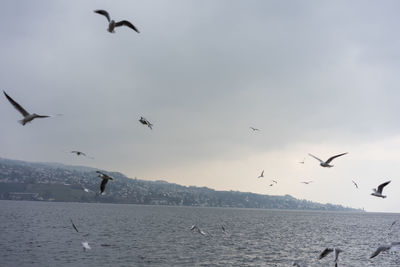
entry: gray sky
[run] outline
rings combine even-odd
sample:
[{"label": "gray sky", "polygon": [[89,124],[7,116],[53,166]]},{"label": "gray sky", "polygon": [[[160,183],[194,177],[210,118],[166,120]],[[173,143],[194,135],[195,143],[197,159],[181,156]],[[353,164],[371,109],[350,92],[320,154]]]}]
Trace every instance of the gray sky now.
[{"label": "gray sky", "polygon": [[[328,202],[375,211],[399,212],[400,188],[400,147],[399,98],[400,38],[398,32],[400,2],[396,1],[197,1],[30,1],[6,0],[1,3],[0,32],[0,72],[1,88],[29,111],[47,115],[65,114],[23,126],[16,122],[22,117],[3,96],[0,107],[1,157],[32,161],[47,161],[90,166],[123,173],[130,177],[152,180],[160,179],[185,185],[207,186],[219,190],[236,190],[275,195],[290,194],[295,197],[324,203]],[[107,33],[107,19],[94,13],[94,9],[106,9],[113,18],[130,20],[142,33],[137,33],[126,27],[117,28],[115,34]],[[335,168],[322,168],[306,153],[312,153],[324,159],[342,152],[350,153],[334,161]],[[385,189],[389,198],[381,199],[370,196],[371,189],[386,180],[393,180]],[[137,121],[143,115],[155,125],[152,131]],[[78,157],[69,153],[70,150],[82,150],[96,159]],[[269,188],[271,179],[278,179],[278,185]],[[361,188],[357,191],[350,180],[356,180]],[[299,182],[313,179],[313,184],[306,186]],[[264,168],[265,179],[256,179]],[[252,132],[248,126],[260,128],[260,132]],[[306,157],[305,165],[297,163]]]}]

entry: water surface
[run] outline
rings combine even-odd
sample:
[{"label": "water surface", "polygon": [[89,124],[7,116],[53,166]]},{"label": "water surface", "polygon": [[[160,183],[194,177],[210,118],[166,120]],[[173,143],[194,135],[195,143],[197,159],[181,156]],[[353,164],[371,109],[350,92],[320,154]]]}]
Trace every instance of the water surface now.
[{"label": "water surface", "polygon": [[[333,255],[319,261],[317,257],[325,247],[338,247],[345,251],[339,257],[339,266],[400,266],[400,253],[392,254],[384,253],[371,260],[367,259],[379,245],[399,240],[400,222],[389,229],[392,222],[400,218],[400,214],[364,213],[352,213],[242,209],[124,205],[120,204],[64,203],[17,201],[0,201],[0,266],[242,266],[291,266],[295,260],[310,266],[334,266]],[[190,227],[194,224],[198,225],[207,235],[191,232]],[[85,252],[80,244],[87,240],[92,249]],[[69,220],[72,219],[80,232],[75,232]],[[221,230],[221,224],[225,227],[227,234]]]}]

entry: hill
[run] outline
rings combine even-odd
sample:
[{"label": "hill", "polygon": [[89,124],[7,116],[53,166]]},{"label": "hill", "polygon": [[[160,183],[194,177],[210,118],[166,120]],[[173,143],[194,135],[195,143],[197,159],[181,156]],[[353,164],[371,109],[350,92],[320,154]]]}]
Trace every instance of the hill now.
[{"label": "hill", "polygon": [[[305,200],[296,199],[289,195],[281,196],[273,196],[234,191],[218,191],[205,187],[183,186],[163,181],[149,181],[129,178],[118,172],[105,172],[116,178],[107,184],[106,194],[102,195],[98,193],[101,180],[97,176],[96,169],[82,166],[69,166],[57,163],[34,163],[0,158],[0,199],[7,200],[26,200],[49,201],[121,203],[163,205],[194,206],[278,209],[322,210],[339,211],[356,211],[356,210],[338,205],[317,203]],[[90,189],[85,193],[84,188]]]}]

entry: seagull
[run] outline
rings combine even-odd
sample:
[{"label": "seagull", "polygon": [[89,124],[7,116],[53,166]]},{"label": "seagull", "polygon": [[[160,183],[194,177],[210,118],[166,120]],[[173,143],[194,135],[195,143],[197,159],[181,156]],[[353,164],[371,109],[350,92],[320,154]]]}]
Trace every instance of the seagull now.
[{"label": "seagull", "polygon": [[86,193],[92,192],[93,191],[87,188],[82,185],[81,186]]},{"label": "seagull", "polygon": [[352,181],[353,183],[358,190],[358,186],[357,183],[353,180]]},{"label": "seagull", "polygon": [[226,230],[224,226],[222,225],[221,224],[221,228],[224,233],[226,233]]},{"label": "seagull", "polygon": [[379,185],[377,189],[372,189],[373,191],[374,192],[370,194],[377,197],[387,198],[386,197],[386,195],[382,195],[383,188],[391,182],[392,181],[388,181]]},{"label": "seagull", "polygon": [[258,128],[250,127],[248,127],[254,131],[260,131]]},{"label": "seagull", "polygon": [[390,231],[391,229],[397,222],[397,220],[393,221],[389,229]]},{"label": "seagull", "polygon": [[321,253],[318,258],[319,260],[325,257],[332,252],[335,252],[335,258],[334,263],[335,261],[335,266],[337,266],[338,257],[340,252],[342,252],[342,250],[337,248],[328,248],[324,249]]},{"label": "seagull", "polygon": [[107,11],[103,10],[95,10],[94,12],[98,14],[102,15],[106,17],[109,23],[107,31],[111,33],[115,33],[114,29],[116,28],[114,27],[125,26],[126,26],[132,29],[138,33],[140,33],[138,29],[130,22],[126,20],[118,21],[120,22],[115,22],[114,20],[110,20],[110,17]]},{"label": "seagull", "polygon": [[340,154],[330,157],[327,161],[324,162],[324,161],[309,153],[309,155],[319,161],[320,161],[320,166],[325,167],[330,167],[328,168],[335,166],[333,165],[328,164],[334,159],[341,156],[346,155],[348,152]]},{"label": "seagull", "polygon": [[264,176],[264,169],[259,177],[258,175],[258,178],[263,178]]},{"label": "seagull", "polygon": [[7,94],[4,90],[3,92],[4,94],[10,103],[21,113],[24,118],[21,120],[18,121],[23,125],[35,119],[36,118],[46,118],[51,116],[43,115],[39,115],[35,113],[31,114],[29,113],[20,105],[9,96]]},{"label": "seagull", "polygon": [[102,194],[104,192],[106,184],[107,184],[108,180],[112,180],[114,179],[110,176],[102,172],[98,171],[95,172],[99,173],[98,177],[102,178],[102,181],[100,187],[100,194]]},{"label": "seagull", "polygon": [[308,184],[307,185],[313,182],[314,181],[304,181],[300,183]]},{"label": "seagull", "polygon": [[140,122],[144,125],[147,125],[151,130],[153,125],[154,124],[151,124],[148,120],[143,117],[141,117],[139,121]]},{"label": "seagull", "polygon": [[382,252],[389,250],[389,252],[392,252],[399,249],[400,245],[400,242],[393,242],[389,245],[385,245],[379,246],[376,250],[370,257],[370,259],[375,257],[381,253]]},{"label": "seagull", "polygon": [[77,228],[73,222],[71,218],[71,222],[73,227],[76,231],[77,232],[79,232]]},{"label": "seagull", "polygon": [[77,155],[78,156],[82,155],[85,156],[87,155],[83,152],[79,151],[71,151],[71,153],[73,153]]},{"label": "seagull", "polygon": [[204,236],[207,234],[196,225],[192,225],[191,229],[189,229],[193,232],[197,232]]},{"label": "seagull", "polygon": [[83,247],[83,249],[84,251],[89,250],[92,248],[90,247],[88,242],[86,240],[85,242],[81,242],[81,243]]}]

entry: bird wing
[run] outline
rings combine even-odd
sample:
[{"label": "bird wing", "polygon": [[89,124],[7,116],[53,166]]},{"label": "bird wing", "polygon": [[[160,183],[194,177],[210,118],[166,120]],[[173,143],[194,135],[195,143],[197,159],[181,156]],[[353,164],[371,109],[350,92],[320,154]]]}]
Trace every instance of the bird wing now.
[{"label": "bird wing", "polygon": [[355,188],[358,188],[358,186],[356,182],[352,180],[353,184],[357,187]]},{"label": "bird wing", "polygon": [[7,95],[5,91],[3,91],[4,94],[9,101],[14,107],[15,108],[25,117],[29,115],[30,115],[24,108],[15,101],[9,96]]},{"label": "bird wing", "polygon": [[379,254],[381,253],[379,252],[385,251],[391,248],[389,247],[391,246],[381,246],[379,247],[378,247],[374,253],[370,256],[370,259],[375,257]]},{"label": "bird wing", "polygon": [[73,227],[76,231],[77,232],[79,232],[77,228],[73,222],[71,218],[71,222]]},{"label": "bird wing", "polygon": [[95,10],[94,12],[98,14],[100,14],[106,17],[109,23],[110,21],[110,17],[107,11],[103,10]]},{"label": "bird wing", "polygon": [[46,118],[51,116],[45,115],[36,115],[36,118]]},{"label": "bird wing", "polygon": [[121,20],[123,21],[120,21],[116,23],[115,24],[116,27],[122,26],[126,26],[132,29],[138,33],[140,33],[140,31],[130,22],[125,20]]},{"label": "bird wing", "polygon": [[384,183],[382,183],[382,184],[378,186],[377,191],[377,192],[381,194],[383,190],[383,188],[391,182],[392,181],[388,181]]},{"label": "bird wing", "polygon": [[100,193],[103,193],[105,189],[105,187],[108,181],[108,179],[103,179],[100,186]]},{"label": "bird wing", "polygon": [[340,154],[330,157],[326,162],[328,164],[334,159],[341,156],[346,155],[348,152]]},{"label": "bird wing", "polygon": [[338,261],[339,253],[343,251],[340,249],[334,249],[335,253],[335,258],[334,262],[337,262]]},{"label": "bird wing", "polygon": [[309,153],[309,157],[310,156],[314,158],[322,163],[324,163],[324,161],[313,155]]},{"label": "bird wing", "polygon": [[319,256],[318,260],[319,259],[321,259],[328,255],[329,253],[333,252],[333,249],[329,248],[327,248],[323,250]]}]

